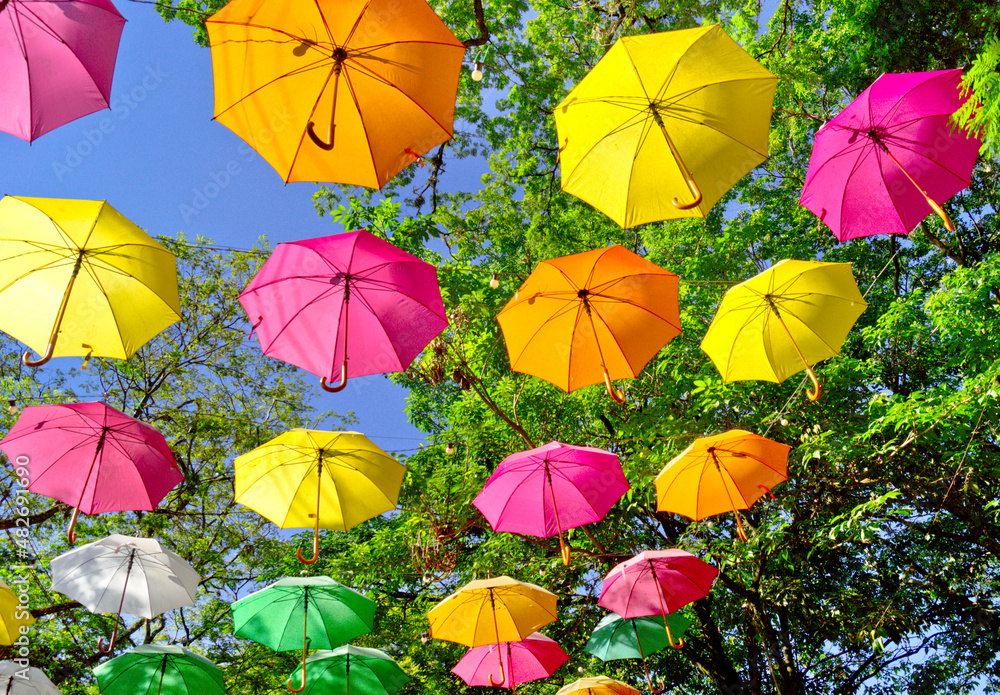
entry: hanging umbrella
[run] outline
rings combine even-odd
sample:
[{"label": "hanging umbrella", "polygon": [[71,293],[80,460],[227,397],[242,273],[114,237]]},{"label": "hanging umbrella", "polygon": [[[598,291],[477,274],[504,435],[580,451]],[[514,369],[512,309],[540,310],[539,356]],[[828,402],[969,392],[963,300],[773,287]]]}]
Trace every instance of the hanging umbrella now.
[{"label": "hanging umbrella", "polygon": [[640,695],[639,691],[624,683],[605,676],[598,676],[579,679],[559,689],[555,695]]},{"label": "hanging umbrella", "polygon": [[840,347],[856,320],[867,306],[857,286],[849,263],[828,263],[785,259],[778,262],[766,271],[727,290],[700,347],[710,357],[725,381],[758,380],[781,382],[805,368],[815,390],[806,392],[810,400],[817,400],[821,388],[811,365],[840,353]]},{"label": "hanging umbrella", "polygon": [[541,447],[513,454],[504,459],[497,467],[473,502],[488,520],[494,531],[521,533],[544,538],[558,534],[564,564],[569,565],[570,551],[563,538],[563,530],[600,521],[610,509],[630,488],[615,454],[597,448],[572,446],[556,442],[552,442]]},{"label": "hanging umbrella", "polygon": [[113,650],[121,613],[137,615],[150,619],[168,610],[194,605],[196,591],[201,578],[191,565],[180,556],[166,549],[156,540],[116,534],[76,548],[53,559],[50,564],[52,575],[52,589],[78,601],[92,613],[116,613],[115,627],[109,644],[105,649],[101,638],[99,645],[100,652],[108,654]]},{"label": "hanging umbrella", "polygon": [[627,619],[615,614],[609,614],[600,621],[585,646],[585,650],[604,661],[640,658],[650,691],[654,693],[660,693],[664,690],[662,686],[658,689],[654,688],[645,661],[645,656],[665,648],[669,642],[665,629],[665,620],[670,626],[670,634],[680,638],[690,624],[690,620],[682,615],[640,617]]},{"label": "hanging umbrella", "polygon": [[351,645],[345,645],[333,650],[320,650],[306,660],[310,666],[308,682],[303,681],[303,686],[296,690],[291,685],[297,674],[293,671],[287,679],[287,687],[292,692],[303,692],[307,695],[334,693],[346,695],[392,695],[402,688],[411,678],[386,654],[378,649],[363,648]]},{"label": "hanging umbrella", "polygon": [[0,691],[5,695],[61,695],[60,691],[40,669],[31,666],[26,667],[11,661],[0,661]]},{"label": "hanging umbrella", "polygon": [[73,506],[74,510],[67,534],[71,546],[76,540],[74,528],[79,512],[90,514],[131,510],[151,511],[184,478],[165,439],[154,427],[125,415],[105,404],[99,402],[25,407],[14,426],[0,442],[0,447],[11,461],[24,461],[23,466],[27,471],[28,489]]},{"label": "hanging umbrella", "polygon": [[[472,647],[511,641],[524,640],[539,628],[555,620],[557,596],[537,585],[521,582],[505,576],[495,578],[471,581],[433,607],[428,613],[431,637],[459,643]],[[502,678],[496,685],[501,685],[506,681],[499,652],[497,656]]]},{"label": "hanging umbrella", "polygon": [[758,499],[787,478],[787,457],[791,447],[742,430],[730,430],[722,434],[698,439],[665,466],[655,479],[657,494],[657,511],[668,511],[698,520],[732,510],[736,518],[738,533],[743,541],[747,540],[737,509],[749,509]]},{"label": "hanging umbrella", "polygon": [[306,683],[307,648],[334,647],[369,632],[373,629],[376,604],[365,596],[325,576],[296,578],[286,577],[231,604],[236,635],[248,638],[277,651],[290,651],[299,647],[297,625],[302,624],[302,685]]},{"label": "hanging umbrella", "polygon": [[225,689],[223,673],[216,665],[206,658],[180,646],[168,645],[146,644],[108,661],[94,669],[102,695],[224,695]]},{"label": "hanging umbrella", "polygon": [[612,379],[635,378],[664,345],[681,332],[678,304],[678,277],[620,246],[609,247],[541,262],[497,317],[504,334],[512,369],[545,379],[567,392],[603,381],[609,394],[621,403],[625,397],[612,386]]},{"label": "hanging umbrella", "polygon": [[523,641],[509,641],[471,648],[451,671],[470,686],[495,686],[494,674],[502,686],[515,691],[518,684],[549,677],[570,658],[555,641],[535,631]]},{"label": "hanging umbrella", "polygon": [[712,206],[743,176],[767,158],[768,133],[777,78],[746,53],[718,25],[620,39],[555,109],[563,189],[596,207],[624,228],[664,219],[707,215]]},{"label": "hanging umbrella", "polygon": [[297,549],[298,560],[306,564],[315,564],[319,553],[319,527],[345,531],[362,522],[395,508],[406,468],[361,434],[354,432],[328,432],[294,428],[235,460],[235,500],[284,528],[314,527],[313,557],[307,560]]},{"label": "hanging umbrella", "polygon": [[[420,351],[448,325],[434,267],[363,230],[345,234],[279,244],[239,298],[257,332],[264,353],[303,368],[321,377],[324,390],[342,391],[349,377],[405,370]],[[329,386],[339,371],[340,385]]]},{"label": "hanging umbrella", "polygon": [[933,210],[951,231],[955,228],[940,204],[970,185],[971,175],[981,144],[979,139],[952,125],[951,116],[967,100],[960,95],[961,68],[934,72],[883,74],[832,120],[822,126],[816,135],[800,203],[816,214],[840,241],[877,234],[907,234]]},{"label": "hanging umbrella", "polygon": [[30,142],[44,134],[68,122],[109,106],[112,77],[121,34],[125,21],[110,0],[2,0],[0,4],[0,72],[4,76],[0,84],[0,130]]},{"label": "hanging umbrella", "polygon": [[376,0],[348,5],[332,0],[234,0],[206,21],[212,52],[215,93],[215,118],[253,146],[287,181],[325,181],[379,188],[426,152],[452,137],[456,93],[465,48],[424,1],[416,0]]},{"label": "hanging umbrella", "polygon": [[0,579],[0,645],[12,645],[25,632],[27,628],[37,622],[26,605],[21,604],[19,596]]},{"label": "hanging umbrella", "polygon": [[181,318],[174,255],[143,232],[104,201],[64,200],[7,196],[0,200],[0,329],[43,354],[37,361],[24,354],[25,365],[40,366],[54,356],[97,356],[126,359],[159,332]]},{"label": "hanging umbrella", "polygon": [[[658,615],[666,616],[694,601],[706,597],[719,570],[687,552],[676,548],[660,551],[646,551],[617,565],[605,576],[598,605],[625,618]],[[672,646],[680,648],[684,642],[674,643],[669,622],[665,622],[666,632]]]}]

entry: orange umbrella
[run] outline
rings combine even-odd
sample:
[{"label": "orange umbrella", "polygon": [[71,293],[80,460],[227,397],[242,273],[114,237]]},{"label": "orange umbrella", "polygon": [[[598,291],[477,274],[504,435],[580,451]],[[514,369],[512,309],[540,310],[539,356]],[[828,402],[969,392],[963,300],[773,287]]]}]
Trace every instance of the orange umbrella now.
[{"label": "orange umbrella", "polygon": [[287,181],[325,181],[379,188],[426,152],[452,137],[456,93],[465,48],[424,0],[234,0],[206,21],[212,51],[215,92],[215,118],[252,145]]},{"label": "orange umbrella", "polygon": [[698,439],[665,466],[655,480],[657,495],[657,511],[668,511],[698,520],[732,510],[736,517],[738,533],[743,541],[748,540],[736,509],[748,509],[758,499],[787,478],[787,456],[791,447],[742,430],[730,430],[718,435]]},{"label": "orange umbrella", "polygon": [[547,380],[568,392],[603,381],[610,395],[622,403],[624,395],[612,387],[612,379],[635,378],[664,345],[681,332],[678,304],[678,277],[620,246],[614,246],[545,261],[539,264],[497,317],[505,337],[512,369]]}]

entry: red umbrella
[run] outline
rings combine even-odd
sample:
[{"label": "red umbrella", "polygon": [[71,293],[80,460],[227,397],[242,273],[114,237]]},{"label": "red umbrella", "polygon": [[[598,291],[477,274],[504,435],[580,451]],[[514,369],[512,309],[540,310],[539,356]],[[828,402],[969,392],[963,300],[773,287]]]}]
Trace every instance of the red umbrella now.
[{"label": "red umbrella", "polygon": [[549,677],[570,658],[555,641],[535,631],[522,641],[486,645],[470,649],[451,671],[470,686],[497,686],[516,690],[518,684]]},{"label": "red umbrella", "polygon": [[12,429],[0,442],[0,448],[29,482],[27,489],[76,507],[68,531],[69,544],[75,543],[74,527],[80,511],[87,514],[134,510],[150,511],[184,478],[165,439],[153,426],[134,419],[101,402],[33,406],[25,408]]},{"label": "red umbrella", "polygon": [[961,69],[932,72],[884,74],[817,132],[800,203],[815,213],[841,241],[876,234],[907,234],[933,210],[942,217],[948,230],[955,228],[940,205],[970,184],[971,173],[981,142],[951,125],[951,116],[965,101],[959,93]]},{"label": "red umbrella", "polygon": [[[405,370],[420,351],[448,325],[434,266],[363,230],[345,234],[279,244],[239,298],[256,331],[265,354],[303,368],[321,377],[321,384],[326,391],[342,391],[349,377]],[[341,383],[334,387],[328,385],[339,371]]]},{"label": "red umbrella", "polygon": [[[597,604],[626,618],[655,615],[667,615],[694,601],[707,596],[719,570],[681,549],[669,549],[661,551],[646,551],[617,565],[606,575]],[[672,646],[679,648],[684,642],[675,643],[670,632],[669,623],[665,620],[666,630]]]}]

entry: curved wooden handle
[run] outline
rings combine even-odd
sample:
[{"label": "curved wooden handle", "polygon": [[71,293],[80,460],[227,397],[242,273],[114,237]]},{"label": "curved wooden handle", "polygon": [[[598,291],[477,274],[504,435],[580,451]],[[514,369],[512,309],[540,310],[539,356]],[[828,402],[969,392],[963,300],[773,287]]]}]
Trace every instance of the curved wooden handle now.
[{"label": "curved wooden handle", "polygon": [[308,559],[304,557],[300,548],[296,548],[296,555],[299,561],[304,564],[311,565],[317,562],[319,555],[319,543],[318,530],[314,532],[313,551],[313,557]]},{"label": "curved wooden handle", "polygon": [[328,392],[334,393],[342,391],[346,387],[348,379],[347,374],[347,367],[346,362],[342,365],[341,378],[340,383],[335,386],[332,386],[327,382],[326,377],[322,377],[321,384],[322,389]]},{"label": "curved wooden handle", "polygon": [[333,133],[334,127],[331,122],[328,132],[329,143],[323,141],[316,133],[314,123],[310,120],[307,125],[306,131],[309,137],[316,146],[326,151],[330,151],[335,147],[334,142]]},{"label": "curved wooden handle", "polygon": [[806,393],[809,400],[814,402],[819,399],[821,392],[821,386],[814,372],[811,367],[807,366],[807,374],[815,390],[806,389]]},{"label": "curved wooden handle", "polygon": [[625,402],[625,398],[624,393],[620,390],[615,389],[613,385],[609,374],[606,368],[604,370],[604,379],[607,391],[610,397],[618,403],[621,404]]},{"label": "curved wooden handle", "polygon": [[702,195],[696,183],[690,175],[687,176],[687,183],[690,191],[696,198],[690,203],[681,204],[678,198],[673,198],[672,203],[675,207],[681,210],[688,210],[696,207],[702,202]]},{"label": "curved wooden handle", "polygon": [[48,344],[46,351],[39,359],[35,360],[31,359],[31,350],[26,350],[22,356],[22,360],[25,365],[29,367],[38,367],[47,363],[53,357],[55,343],[53,341]]}]

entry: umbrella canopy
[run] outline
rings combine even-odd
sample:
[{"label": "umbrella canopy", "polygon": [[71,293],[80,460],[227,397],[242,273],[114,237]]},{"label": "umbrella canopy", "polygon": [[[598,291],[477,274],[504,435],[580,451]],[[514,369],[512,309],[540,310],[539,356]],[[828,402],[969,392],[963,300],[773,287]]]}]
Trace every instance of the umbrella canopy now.
[{"label": "umbrella canopy", "polygon": [[456,93],[465,48],[423,0],[234,0],[206,21],[211,46],[215,89],[215,118],[253,146],[287,181],[325,181],[379,188],[421,155],[452,137]]},{"label": "umbrella canopy", "polygon": [[768,133],[777,78],[745,52],[717,25],[620,39],[555,109],[563,189],[596,207],[624,228],[669,218],[703,216],[743,176],[767,158]]},{"label": "umbrella canopy", "polygon": [[605,676],[599,676],[580,679],[557,690],[556,695],[640,695],[639,691],[624,683]]},{"label": "umbrella canopy", "polygon": [[544,538],[558,534],[565,564],[569,565],[569,549],[563,541],[563,530],[599,521],[630,488],[616,454],[604,450],[552,442],[544,446],[510,455],[499,464],[473,502],[487,519],[494,530],[526,534]]},{"label": "umbrella canopy", "polygon": [[433,607],[428,613],[431,637],[459,643],[472,647],[509,641],[522,641],[539,628],[555,620],[557,599],[556,595],[536,585],[515,580],[507,576],[471,581]]},{"label": "umbrella canopy", "polygon": [[807,392],[811,401],[819,397],[820,387],[811,365],[838,354],[841,346],[854,323],[867,306],[857,286],[849,263],[829,263],[785,259],[778,262],[766,271],[727,290],[700,347],[710,357],[725,381],[756,380],[780,382],[805,369],[816,390]]},{"label": "umbrella canopy", "polygon": [[590,637],[584,650],[605,661],[621,659],[641,659],[649,690],[654,693],[661,693],[664,687],[654,688],[645,661],[646,655],[660,650],[666,647],[669,641],[665,623],[669,623],[669,634],[680,638],[691,622],[687,617],[679,615],[624,618],[615,614],[609,614],[601,620]]},{"label": "umbrella canopy", "polygon": [[406,468],[361,434],[354,432],[328,432],[294,428],[235,460],[235,500],[284,528],[314,527],[313,559],[307,561],[298,550],[299,560],[311,565],[318,557],[318,531],[320,527],[346,531],[357,524],[395,508]]},{"label": "umbrella canopy", "polygon": [[979,139],[952,125],[951,117],[967,99],[960,95],[961,68],[934,72],[883,74],[834,118],[817,131],[800,203],[816,214],[840,241],[877,234],[907,234],[933,210],[941,217],[949,230],[955,229],[940,204],[970,185],[971,174],[981,144]]},{"label": "umbrella canopy", "polygon": [[[239,298],[257,332],[264,353],[303,368],[321,377],[325,390],[342,390],[348,377],[405,370],[420,351],[448,325],[434,266],[363,230],[346,234],[279,244]],[[341,383],[337,388],[327,386],[339,372]]]},{"label": "umbrella canopy", "polygon": [[545,261],[539,264],[497,317],[504,334],[512,369],[545,379],[567,392],[603,381],[612,396],[621,402],[623,395],[612,388],[611,380],[636,377],[652,357],[681,331],[678,304],[678,277],[616,244],[610,247]]},{"label": "umbrella canopy", "polygon": [[181,317],[174,255],[103,201],[64,200],[7,196],[0,200],[0,329],[44,355],[40,360],[30,360],[27,351],[23,360],[31,367],[46,363],[52,356],[96,356],[126,359],[151,338]]},{"label": "umbrella canopy", "polygon": [[0,690],[6,695],[61,695],[60,692],[47,676],[39,669],[31,666],[26,667],[11,661],[0,661]]},{"label": "umbrella canopy", "polygon": [[68,122],[109,106],[112,79],[120,37],[125,21],[110,0],[6,0],[0,3],[0,72],[4,77],[0,84],[0,130],[30,142],[44,134]]},{"label": "umbrella canopy", "polygon": [[[646,551],[617,565],[605,577],[597,605],[627,618],[655,615],[667,615],[694,601],[706,597],[719,570],[687,552],[676,548],[660,551]],[[671,637],[670,624],[665,622],[667,636]]]},{"label": "umbrella canopy", "polygon": [[27,470],[28,489],[73,506],[74,511],[68,532],[69,544],[75,543],[76,535],[73,529],[79,512],[86,514],[132,510],[150,511],[184,478],[165,439],[153,426],[134,419],[101,402],[32,406],[24,409],[14,426],[0,442],[0,447],[10,460]]},{"label": "umbrella canopy", "polygon": [[668,511],[697,520],[732,510],[736,516],[738,532],[745,542],[746,536],[736,509],[749,509],[758,499],[787,478],[787,457],[791,447],[742,430],[730,430],[718,435],[697,439],[679,455],[667,463],[655,479],[657,495],[657,511]]},{"label": "umbrella canopy", "polygon": [[287,678],[288,689],[294,692],[303,692],[307,695],[333,693],[343,693],[347,695],[393,695],[411,679],[389,656],[380,650],[349,645],[345,645],[333,650],[320,650],[307,659],[306,663],[310,666],[308,680],[304,681],[301,688],[292,688],[291,684],[296,678],[295,671]]},{"label": "umbrella canopy", "polygon": [[535,631],[523,641],[510,641],[476,647],[469,650],[451,671],[470,686],[501,686],[514,690],[518,684],[549,677],[570,658],[555,641]]},{"label": "umbrella canopy", "polygon": [[118,617],[123,613],[141,616],[148,619],[175,608],[194,605],[196,591],[201,578],[191,565],[180,556],[168,550],[155,540],[116,534],[76,548],[51,560],[52,589],[78,601],[92,613],[116,613],[115,628],[109,645],[105,650],[102,639],[98,645],[105,654],[113,649],[118,627]]},{"label": "umbrella canopy", "polygon": [[27,628],[36,622],[26,605],[20,603],[20,597],[0,579],[0,645],[11,645],[25,632]]},{"label": "umbrella canopy", "polygon": [[101,693],[107,695],[223,695],[225,691],[223,672],[208,659],[180,646],[147,644],[106,662],[94,669]]}]

